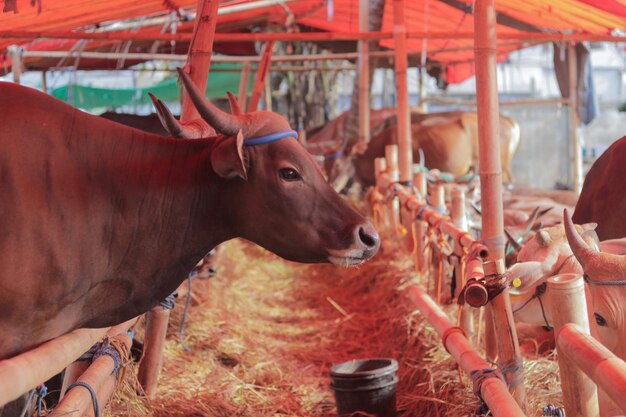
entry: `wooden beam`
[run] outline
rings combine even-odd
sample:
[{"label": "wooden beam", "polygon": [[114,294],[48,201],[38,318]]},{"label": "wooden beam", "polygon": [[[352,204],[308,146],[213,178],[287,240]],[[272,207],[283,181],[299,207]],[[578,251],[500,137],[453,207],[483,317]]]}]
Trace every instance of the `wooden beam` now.
[{"label": "wooden beam", "polygon": [[[393,32],[302,32],[258,33],[215,33],[214,42],[236,42],[299,41],[347,41],[370,40],[393,39]],[[24,31],[6,30],[0,32],[0,37],[24,41],[43,38],[56,39],[79,39],[151,41],[188,41],[192,40],[192,34],[188,33],[169,34],[165,33],[138,33],[129,31],[121,32],[101,32],[39,31]],[[503,40],[535,41],[542,42],[577,41],[614,42],[626,42],[626,36],[614,36],[603,34],[593,34],[583,33],[571,34],[549,33],[522,33],[501,34],[499,38]],[[413,39],[473,39],[474,32],[411,32],[406,33],[407,37]]]},{"label": "wooden beam", "polygon": [[[475,15],[474,26],[475,33],[476,87],[479,140],[479,158],[482,202],[482,239],[488,249],[489,259],[485,266],[485,275],[499,275],[505,273],[504,260],[505,241],[503,231],[502,172],[500,157],[499,114],[496,65],[496,28],[494,0],[476,0],[474,8]],[[507,288],[500,295],[496,296],[491,302],[498,352],[498,365],[511,370],[504,375],[511,391],[521,408],[525,409],[525,391],[521,356]]]},{"label": "wooden beam", "polygon": [[[370,74],[369,51],[369,41],[359,39],[358,44],[358,137],[357,144],[355,148],[356,153],[361,154],[366,151],[370,138]],[[369,14],[369,0],[359,0],[359,30],[362,32],[368,32]]]},{"label": "wooden beam", "polygon": [[256,111],[265,87],[265,81],[270,67],[274,46],[274,41],[270,41],[265,44],[262,54],[262,57],[257,69],[252,93],[246,109],[247,112]]},{"label": "wooden beam", "polygon": [[400,182],[404,184],[410,184],[413,178],[412,167],[412,145],[407,73],[408,62],[406,29],[404,12],[405,6],[404,0],[393,0],[394,18],[395,66],[397,98],[397,120],[400,176]]},{"label": "wooden beam", "polygon": [[[203,94],[206,89],[207,82],[213,48],[213,44],[217,20],[218,0],[198,0],[196,17],[193,35],[189,47],[187,62],[184,69],[190,76],[191,80]],[[198,111],[191,101],[185,88],[182,88],[182,101],[181,122],[188,122],[200,118]]]},{"label": "wooden beam", "polygon": [[568,125],[570,149],[571,154],[570,161],[570,178],[573,190],[579,195],[582,188],[583,182],[582,153],[581,145],[579,136],[578,97],[578,87],[577,58],[576,49],[574,43],[570,42],[567,48],[569,93],[568,101],[569,115],[569,125]]},{"label": "wooden beam", "polygon": [[250,74],[250,62],[244,62],[242,66],[240,78],[239,90],[238,95],[238,101],[239,105],[242,110],[246,108],[248,85]]}]

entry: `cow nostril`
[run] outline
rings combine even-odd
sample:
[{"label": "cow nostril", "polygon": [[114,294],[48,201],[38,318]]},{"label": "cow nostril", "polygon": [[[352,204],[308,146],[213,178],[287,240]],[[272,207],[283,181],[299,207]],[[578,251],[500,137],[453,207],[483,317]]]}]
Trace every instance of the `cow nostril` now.
[{"label": "cow nostril", "polygon": [[360,226],[358,235],[361,242],[368,248],[373,248],[377,246],[379,241],[379,238],[375,230],[370,231],[365,229],[367,228]]}]

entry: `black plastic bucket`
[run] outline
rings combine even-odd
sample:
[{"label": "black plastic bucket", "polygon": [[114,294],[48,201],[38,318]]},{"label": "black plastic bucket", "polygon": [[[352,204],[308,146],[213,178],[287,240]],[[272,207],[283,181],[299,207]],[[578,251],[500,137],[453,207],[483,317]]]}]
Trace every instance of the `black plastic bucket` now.
[{"label": "black plastic bucket", "polygon": [[384,358],[373,358],[371,359],[353,360],[332,366],[330,370],[331,384],[334,393],[339,416],[357,416],[396,417],[396,387],[398,380],[396,373],[398,369],[397,360]]}]

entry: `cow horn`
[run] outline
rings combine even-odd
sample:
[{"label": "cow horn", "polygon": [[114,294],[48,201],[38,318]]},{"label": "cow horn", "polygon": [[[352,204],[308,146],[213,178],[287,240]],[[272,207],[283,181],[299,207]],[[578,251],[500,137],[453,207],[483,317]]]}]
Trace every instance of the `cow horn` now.
[{"label": "cow horn", "polygon": [[238,116],[243,114],[243,112],[235,96],[229,91],[227,91],[227,94],[232,114]]},{"label": "cow horn", "polygon": [[567,209],[564,209],[564,227],[568,242],[574,255],[581,265],[584,268],[591,258],[595,256],[598,253],[590,247],[586,243],[575,228]]},{"label": "cow horn", "polygon": [[539,206],[537,206],[533,211],[527,222],[524,226],[523,231],[523,236],[527,235],[531,231],[534,224],[538,217],[539,213]]},{"label": "cow horn", "polygon": [[420,148],[418,149],[419,161],[418,163],[420,167],[420,172],[425,172],[425,157],[424,152],[422,148]]},{"label": "cow horn", "polygon": [[504,231],[505,235],[506,235],[509,242],[514,249],[518,251],[522,249],[523,246],[515,239],[509,231],[505,228]]},{"label": "cow horn", "polygon": [[227,135],[232,136],[244,128],[243,123],[238,117],[227,113],[218,108],[205,98],[203,93],[199,91],[187,74],[179,67],[177,70],[180,78],[194,105],[202,118],[218,132]]},{"label": "cow horn", "polygon": [[150,92],[148,94],[152,101],[157,113],[159,119],[165,130],[167,130],[173,137],[187,139],[194,139],[200,137],[196,132],[181,124],[173,115],[167,106],[159,99]]}]

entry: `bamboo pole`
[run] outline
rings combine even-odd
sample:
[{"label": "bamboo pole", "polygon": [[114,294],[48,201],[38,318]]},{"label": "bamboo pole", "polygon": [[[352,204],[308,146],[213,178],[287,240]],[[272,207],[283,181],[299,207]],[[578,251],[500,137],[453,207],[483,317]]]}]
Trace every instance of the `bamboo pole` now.
[{"label": "bamboo pole", "polygon": [[163,352],[170,313],[169,309],[159,305],[152,308],[147,314],[146,333],[145,337],[143,354],[139,364],[138,375],[138,379],[147,397],[151,398],[155,395],[158,381],[163,362]]},{"label": "bamboo pole", "polygon": [[397,120],[400,176],[399,181],[403,184],[407,185],[411,183],[412,179],[412,147],[411,134],[410,113],[408,92],[407,71],[408,62],[407,51],[407,38],[404,13],[405,5],[404,0],[393,0],[394,20],[395,67],[396,79],[397,101]]},{"label": "bamboo pole", "polygon": [[[361,154],[365,152],[370,139],[370,72],[369,49],[369,41],[365,40],[359,40],[358,43],[358,107],[358,139],[355,148],[355,152]],[[362,32],[368,32],[369,14],[369,0],[359,0],[359,30]]]},{"label": "bamboo pole", "polygon": [[[451,222],[460,229],[466,232],[468,231],[468,225],[465,207],[466,207],[465,194],[461,186],[456,186],[452,189],[451,198]],[[459,293],[464,287],[467,281],[466,276],[468,270],[467,265],[463,266],[459,258],[465,255],[464,249],[455,244],[454,250],[457,257],[453,259],[453,264],[455,271],[456,283],[455,288],[454,299],[458,298]],[[469,337],[474,333],[473,312],[468,304],[459,305],[459,324],[464,330]]]},{"label": "bamboo pole", "polygon": [[[392,39],[394,35],[392,32],[282,32],[236,33],[232,32],[215,34],[214,42],[266,42],[271,40],[276,41],[302,41],[317,42],[321,41],[340,42],[347,41]],[[5,30],[0,32],[0,39],[10,39],[23,40],[44,38],[53,39],[91,39],[129,41],[191,41],[192,35],[188,33],[137,33],[132,31],[114,32],[38,31],[27,31]],[[615,36],[608,34],[574,33],[570,34],[556,33],[534,33],[523,32],[519,33],[504,33],[498,36],[502,40],[516,40],[522,43],[527,41],[546,42],[584,41],[601,42],[613,42],[617,43],[626,42],[626,36]],[[454,31],[450,32],[432,31],[427,32],[407,31],[407,37],[413,39],[474,39],[474,32],[468,32]]]},{"label": "bamboo pole", "polygon": [[48,93],[47,76],[47,70],[43,69],[45,70],[42,70],[42,91],[47,94]]},{"label": "bamboo pole", "polygon": [[[425,318],[444,340],[444,346],[463,370],[468,374],[472,372],[490,368],[489,364],[475,350],[464,335],[459,331],[454,331],[455,326],[450,321],[445,312],[426,294],[418,286],[413,286],[408,289],[410,297]],[[480,392],[492,415],[498,417],[522,417],[526,415],[508,391],[504,382],[497,378],[485,378],[480,386]]]},{"label": "bamboo pole", "polygon": [[[582,328],[575,324],[571,323],[564,325],[555,331],[555,337],[560,356],[564,355],[598,385],[624,414],[626,412],[626,367],[626,362],[616,356],[600,343],[592,337]],[[616,415],[621,414],[616,410],[608,410],[601,415]]]},{"label": "bamboo pole", "polygon": [[247,106],[247,112],[255,111],[258,110],[258,105],[262,96],[265,85],[266,78],[270,67],[272,57],[274,42],[270,41],[265,44],[262,54],[262,57],[256,72],[253,88],[250,99]]},{"label": "bamboo pole", "polygon": [[34,349],[11,358],[0,361],[0,381],[10,381],[10,383],[0,383],[0,407],[18,398],[23,394],[62,371],[68,364],[72,362],[86,351],[107,332],[107,329],[78,329],[49,341]]},{"label": "bamboo pole", "polygon": [[[587,311],[583,277],[578,274],[569,273],[557,275],[548,279],[546,292],[549,296],[546,304],[551,314],[552,324],[557,334],[561,327],[569,323],[573,323],[579,326],[582,331],[589,335],[589,324]],[[560,379],[564,402],[568,417],[595,417],[599,415],[597,391],[595,384],[585,374],[571,359],[557,350],[559,367]]]},{"label": "bamboo pole", "polygon": [[[378,200],[382,201],[384,194],[380,183],[381,177],[386,171],[386,167],[387,167],[385,158],[375,158],[374,162],[375,164],[375,176],[376,186],[374,191],[378,197]],[[382,203],[375,207],[374,207],[377,212],[375,212],[375,218],[378,222],[376,228],[387,227],[388,223],[388,216],[385,208]]]},{"label": "bamboo pole", "polygon": [[242,65],[240,80],[238,96],[238,102],[241,109],[245,109],[246,107],[248,85],[250,74],[250,63],[245,61]]},{"label": "bamboo pole", "polygon": [[[185,66],[185,70],[189,75],[193,83],[200,91],[204,93],[206,89],[211,60],[215,32],[217,20],[218,0],[198,0],[194,30],[189,47],[187,62]],[[182,101],[181,122],[188,122],[200,118],[200,115],[190,99],[187,91],[183,87],[182,96]]]},{"label": "bamboo pole", "polygon": [[570,160],[571,184],[574,191],[579,195],[582,188],[583,181],[582,158],[582,151],[578,133],[579,124],[580,124],[577,110],[578,106],[577,69],[576,49],[572,41],[568,45],[568,70],[569,92],[568,102],[569,106],[569,137],[571,157]]},{"label": "bamboo pole", "polygon": [[[482,215],[482,239],[489,250],[489,267],[485,271],[487,275],[504,273],[504,251],[505,241],[503,234],[502,172],[500,158],[499,119],[497,85],[496,56],[496,25],[494,0],[476,0],[474,10],[475,14],[474,27],[475,33],[476,85],[479,138],[479,156],[481,187],[481,194],[483,198]],[[507,367],[522,363],[522,361],[507,288],[491,301],[492,312],[498,350],[497,356],[499,365]],[[521,407],[525,408],[525,390],[523,380],[523,370],[516,367],[504,374],[511,391]],[[487,352],[488,356],[494,352]]]},{"label": "bamboo pole", "polygon": [[[385,146],[385,155],[387,170],[386,171],[393,182],[398,182],[400,175],[398,163],[398,145],[393,144]],[[398,198],[394,196],[388,201],[388,209],[390,224],[395,234],[400,224],[400,206]],[[382,175],[381,180],[385,177]]]},{"label": "bamboo pole", "polygon": [[413,174],[413,185],[418,193],[417,200],[418,198],[418,203],[422,204],[426,204],[427,188],[427,182],[425,173],[418,171]]}]

